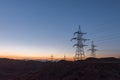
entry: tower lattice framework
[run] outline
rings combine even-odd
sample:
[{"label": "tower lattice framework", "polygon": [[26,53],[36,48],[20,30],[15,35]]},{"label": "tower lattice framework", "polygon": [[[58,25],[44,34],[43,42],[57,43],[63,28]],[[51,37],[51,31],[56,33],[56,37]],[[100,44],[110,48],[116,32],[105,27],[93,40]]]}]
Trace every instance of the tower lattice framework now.
[{"label": "tower lattice framework", "polygon": [[76,40],[78,42],[72,46],[77,48],[76,49],[76,50],[74,58],[75,62],[77,60],[81,60],[85,59],[85,54],[84,47],[88,45],[85,45],[85,42],[90,39],[87,39],[83,38],[83,34],[84,35],[87,33],[83,33],[81,30],[80,25],[79,28],[77,32],[74,32],[74,36],[77,36],[71,39],[72,40]]},{"label": "tower lattice framework", "polygon": [[91,51],[91,55],[92,57],[96,57],[96,53],[97,49],[95,49],[96,45],[95,46],[93,40],[91,44],[91,49],[88,50]]}]

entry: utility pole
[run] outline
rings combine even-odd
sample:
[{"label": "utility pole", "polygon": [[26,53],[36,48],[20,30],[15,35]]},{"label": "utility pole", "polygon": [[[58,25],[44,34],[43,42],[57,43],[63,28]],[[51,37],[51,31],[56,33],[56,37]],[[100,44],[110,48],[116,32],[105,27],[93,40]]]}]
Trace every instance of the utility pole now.
[{"label": "utility pole", "polygon": [[81,60],[85,59],[85,56],[84,47],[88,45],[85,45],[85,42],[90,39],[84,39],[83,36],[84,35],[87,33],[83,33],[81,30],[80,26],[79,24],[79,28],[77,32],[74,32],[74,36],[77,36],[73,38],[72,37],[71,41],[74,40],[78,41],[77,42],[77,43],[73,45],[73,47],[76,46],[76,50],[74,58],[75,62],[77,60]]},{"label": "utility pole", "polygon": [[96,57],[96,53],[94,53],[98,50],[94,48],[97,46],[93,44],[95,43],[92,41],[91,45],[91,49],[88,50],[91,51],[91,55],[92,57]]}]

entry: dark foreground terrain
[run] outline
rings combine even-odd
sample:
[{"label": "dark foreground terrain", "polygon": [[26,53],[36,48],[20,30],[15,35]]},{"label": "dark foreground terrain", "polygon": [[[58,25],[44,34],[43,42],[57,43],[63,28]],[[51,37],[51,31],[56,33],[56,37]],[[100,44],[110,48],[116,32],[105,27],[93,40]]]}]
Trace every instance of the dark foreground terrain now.
[{"label": "dark foreground terrain", "polygon": [[105,58],[97,59],[93,58],[89,58],[83,61],[77,61],[73,62],[69,61],[64,61],[62,60],[58,62],[48,62],[30,61],[18,60],[4,59],[0,59],[0,80],[120,80],[120,59],[110,58]]}]

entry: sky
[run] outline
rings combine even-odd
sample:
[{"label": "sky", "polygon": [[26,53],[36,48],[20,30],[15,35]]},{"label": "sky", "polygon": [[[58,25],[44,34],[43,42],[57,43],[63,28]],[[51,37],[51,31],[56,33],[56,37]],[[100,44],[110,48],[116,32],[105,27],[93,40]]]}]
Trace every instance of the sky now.
[{"label": "sky", "polygon": [[70,39],[74,37],[73,33],[78,30],[78,25],[80,25],[83,32],[87,32],[87,34],[83,36],[85,37],[83,38],[91,39],[85,43],[88,45],[85,49],[86,56],[89,57],[91,53],[86,50],[90,48],[91,41],[93,40],[97,47],[95,47],[99,50],[96,52],[98,58],[99,57],[120,57],[120,42],[119,44],[120,38],[120,0],[0,0],[0,57],[19,58],[31,59],[36,58],[48,58],[52,55],[56,58],[62,58],[65,54],[67,58],[73,57],[75,54],[75,48],[73,48],[73,44],[77,43],[75,41],[71,42]]}]

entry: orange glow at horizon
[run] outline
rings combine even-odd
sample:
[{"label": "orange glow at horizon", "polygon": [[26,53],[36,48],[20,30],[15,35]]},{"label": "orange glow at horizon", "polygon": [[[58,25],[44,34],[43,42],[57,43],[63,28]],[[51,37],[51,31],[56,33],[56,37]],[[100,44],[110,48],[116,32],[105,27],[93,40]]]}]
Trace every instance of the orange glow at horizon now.
[{"label": "orange glow at horizon", "polygon": [[[20,55],[20,53],[12,52],[0,52],[0,58],[5,58],[16,59],[20,59],[33,60],[50,60],[51,59],[51,55],[46,53],[45,55],[45,53],[41,55],[42,54],[32,54],[26,53],[28,54],[23,53],[25,54],[21,53]],[[59,60],[63,59],[63,56],[65,56],[61,54],[60,56],[57,52],[57,54],[53,55],[54,60]],[[67,56],[67,60],[72,60],[72,57],[71,56]]]},{"label": "orange glow at horizon", "polygon": [[[51,60],[51,58],[49,57],[33,57],[27,56],[29,57],[17,56],[1,56],[0,54],[0,58],[5,58],[14,59],[27,60]],[[53,58],[53,60],[62,60],[64,59],[60,57],[57,57]],[[68,60],[72,61],[73,59],[73,57],[69,57],[65,59]]]},{"label": "orange glow at horizon", "polygon": [[[39,54],[30,54],[32,53],[28,54],[29,53],[25,54],[26,53],[23,54],[22,52],[22,54],[14,52],[2,52],[1,50],[0,54],[0,58],[5,58],[16,59],[20,59],[33,60],[50,60],[51,59],[51,55],[46,53],[47,54],[41,54],[43,55]],[[96,54],[97,58],[106,57],[120,57],[120,56],[117,56],[120,54],[97,54],[97,56]],[[64,54],[60,54],[56,53],[57,54],[53,54],[53,59],[56,60],[62,60],[64,56]],[[73,60],[74,54],[72,55],[68,54],[70,55],[66,54],[66,60]],[[86,53],[86,58],[91,56],[90,55],[90,54]]]}]

